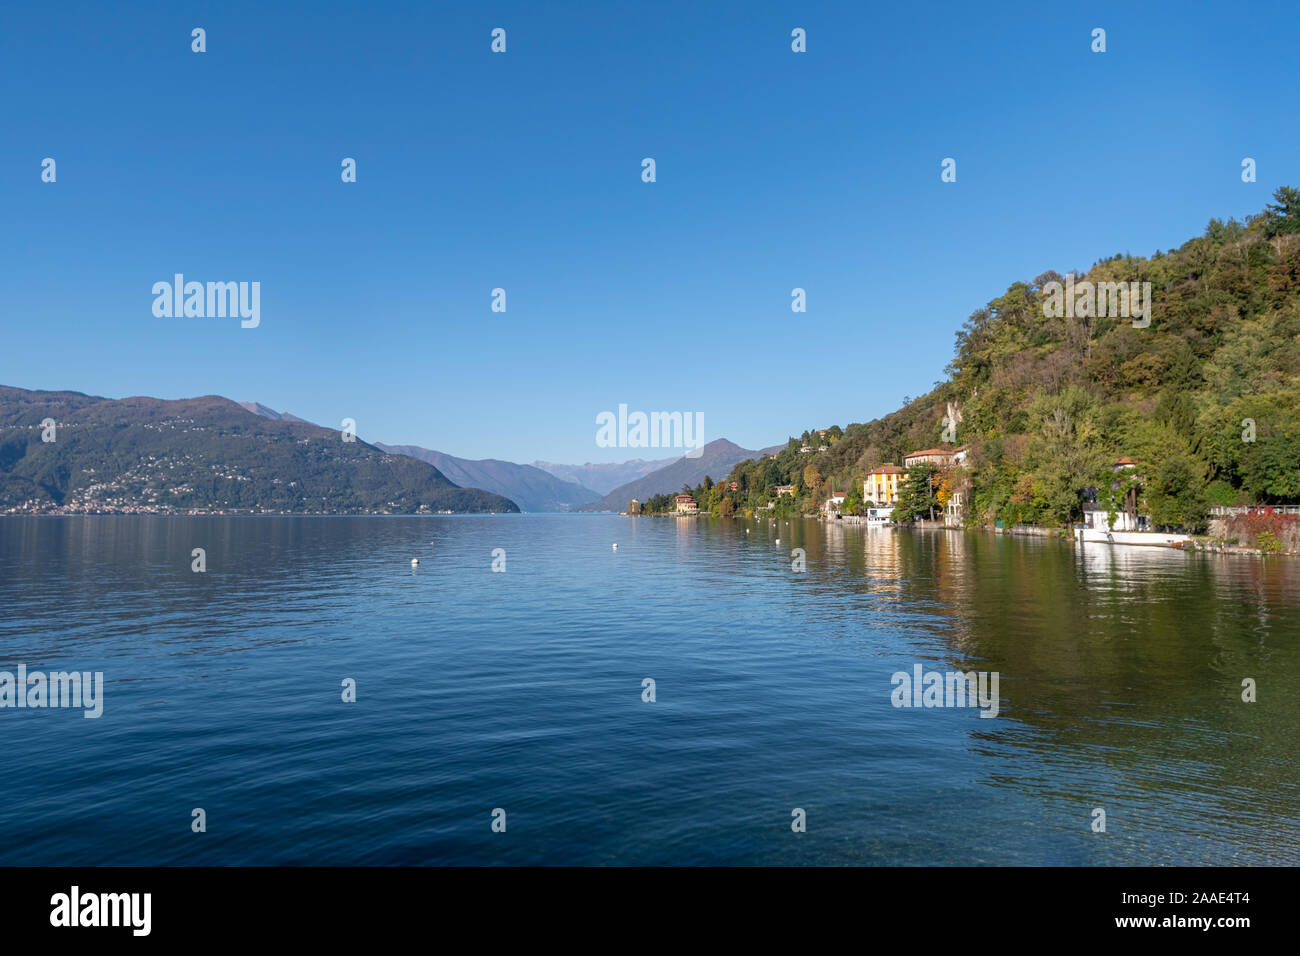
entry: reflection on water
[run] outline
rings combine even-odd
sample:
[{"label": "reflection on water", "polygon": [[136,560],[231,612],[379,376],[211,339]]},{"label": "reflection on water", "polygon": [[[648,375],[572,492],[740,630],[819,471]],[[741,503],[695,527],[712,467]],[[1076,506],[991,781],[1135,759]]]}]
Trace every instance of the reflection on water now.
[{"label": "reflection on water", "polygon": [[[90,722],[71,712],[0,709],[0,739],[13,772],[0,792],[0,863],[976,863],[1077,864],[1300,862],[1300,788],[1294,742],[1300,732],[1300,569],[1298,562],[950,532],[895,532],[835,522],[531,516],[398,518],[4,518],[0,523],[0,666],[105,671],[104,717]],[[1000,672],[1000,717],[981,721],[974,710],[892,708],[890,674],[913,667]],[[492,838],[489,811],[508,808],[509,838]],[[788,826],[793,806],[808,810],[808,832],[795,838]],[[189,833],[190,810],[207,809],[210,833]],[[357,704],[339,701],[340,680],[357,679]],[[190,571],[192,548],[207,550],[207,574]],[[1092,808],[1106,809],[1107,833],[1090,832]],[[1257,681],[1258,702],[1241,702],[1242,679]],[[491,573],[492,550],[507,551],[507,573]],[[641,702],[641,680],[656,679],[657,702]],[[791,570],[793,548],[806,550],[807,571]]]}]

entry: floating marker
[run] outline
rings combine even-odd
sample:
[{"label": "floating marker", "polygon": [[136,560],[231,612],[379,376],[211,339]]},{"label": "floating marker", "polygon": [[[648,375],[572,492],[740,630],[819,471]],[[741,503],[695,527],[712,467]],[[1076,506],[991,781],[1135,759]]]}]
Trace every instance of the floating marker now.
[{"label": "floating marker", "polygon": [[612,547],[613,548],[611,549],[616,551],[618,549],[618,545],[617,543],[613,543]]},{"label": "floating marker", "polygon": [[418,567],[419,563],[419,558],[412,558],[410,563],[412,568]]}]

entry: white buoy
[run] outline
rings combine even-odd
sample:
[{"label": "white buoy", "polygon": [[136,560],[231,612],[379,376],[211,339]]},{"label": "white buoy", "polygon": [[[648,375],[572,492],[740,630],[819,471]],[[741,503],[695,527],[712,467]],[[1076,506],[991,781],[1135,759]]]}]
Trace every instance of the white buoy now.
[{"label": "white buoy", "polygon": [[777,538],[775,543],[779,546],[781,542],[779,538]]},{"label": "white buoy", "polygon": [[412,568],[418,567],[419,563],[419,558],[412,558],[410,563]]},{"label": "white buoy", "polygon": [[611,549],[616,551],[618,549],[618,545],[617,543],[613,543],[612,547],[613,548]]}]

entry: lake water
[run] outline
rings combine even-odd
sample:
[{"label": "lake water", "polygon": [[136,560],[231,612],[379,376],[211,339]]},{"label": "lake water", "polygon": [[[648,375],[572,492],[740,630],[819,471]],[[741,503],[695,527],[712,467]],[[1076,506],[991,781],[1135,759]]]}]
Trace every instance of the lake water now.
[{"label": "lake water", "polygon": [[[1300,562],[1197,554],[959,533],[880,531],[810,522],[526,515],[410,518],[168,517],[0,518],[0,669],[103,671],[103,716],[67,709],[1,709],[0,864],[1300,864]],[[891,674],[924,669],[998,672],[1000,703],[996,719],[971,708],[894,708]],[[192,809],[206,810],[207,833],[191,832]],[[1242,702],[1242,679],[1256,680],[1258,702]],[[791,571],[793,547],[806,549],[807,571]],[[206,549],[206,573],[191,571],[193,548]],[[1092,832],[1094,807],[1106,810],[1106,833]],[[791,831],[794,808],[806,811],[806,833]],[[506,811],[506,833],[492,832],[493,809]],[[340,699],[346,678],[356,680],[356,703]],[[491,572],[495,548],[505,549],[506,572]],[[642,702],[643,678],[655,680],[655,702]]]}]

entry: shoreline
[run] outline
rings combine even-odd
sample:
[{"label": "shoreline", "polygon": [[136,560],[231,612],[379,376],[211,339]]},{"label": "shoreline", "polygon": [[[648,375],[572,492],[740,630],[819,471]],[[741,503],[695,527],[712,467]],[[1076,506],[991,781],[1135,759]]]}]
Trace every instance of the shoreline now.
[{"label": "shoreline", "polygon": [[[1116,537],[1112,540],[1097,538],[1081,538],[1080,533],[1084,529],[1093,534],[1105,534],[1091,529],[1046,528],[1035,526],[1014,526],[1010,528],[982,527],[959,527],[927,522],[912,526],[906,525],[872,523],[864,516],[841,516],[831,520],[822,514],[793,516],[779,519],[756,514],[747,519],[743,516],[732,516],[727,520],[781,521],[805,520],[832,521],[869,529],[916,532],[966,532],[1017,537],[1048,538],[1067,542],[1077,546],[1092,546],[1154,548],[1191,553],[1224,554],[1264,557],[1300,557],[1300,551],[1282,549],[1269,551],[1252,547],[1229,545],[1203,535],[1194,535],[1181,532],[1110,532]],[[620,511],[619,517],[676,518],[715,518],[707,513],[644,513],[634,516]],[[1165,540],[1131,540],[1139,535]]]},{"label": "shoreline", "polygon": [[[841,516],[834,521],[870,530],[920,532],[965,532],[1016,537],[1049,538],[1079,546],[1156,548],[1187,553],[1242,555],[1261,557],[1300,557],[1300,551],[1282,549],[1266,551],[1260,548],[1231,545],[1204,536],[1159,532],[1112,532],[1126,539],[1105,540],[1080,538],[1080,528],[1071,533],[1062,528],[1045,528],[1034,526],[1018,526],[1010,528],[958,527],[926,522],[914,526],[872,523],[863,516]],[[0,518],[146,517],[151,518],[231,517],[246,518],[390,518],[485,517],[608,517],[739,520],[761,522],[804,520],[830,521],[825,515],[797,515],[779,519],[756,514],[749,518],[739,515],[724,518],[706,513],[645,513],[632,515],[622,512],[336,512],[114,511],[52,512],[0,512]],[[1137,534],[1166,540],[1128,540]]]}]

